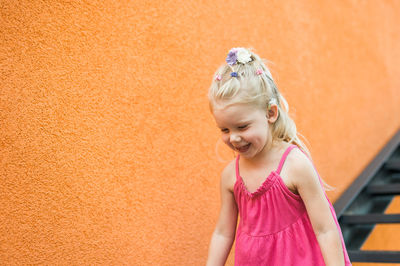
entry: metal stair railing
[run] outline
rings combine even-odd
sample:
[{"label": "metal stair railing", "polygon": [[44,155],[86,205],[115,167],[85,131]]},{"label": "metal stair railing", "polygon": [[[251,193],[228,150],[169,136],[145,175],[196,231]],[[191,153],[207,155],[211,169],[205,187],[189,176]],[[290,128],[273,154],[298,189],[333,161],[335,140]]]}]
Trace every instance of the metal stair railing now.
[{"label": "metal stair railing", "polygon": [[[384,214],[386,209],[396,195],[400,195],[400,129],[371,162],[353,183],[348,188],[335,203],[334,206],[351,262],[400,263],[400,251],[370,250],[361,250],[362,246],[374,228],[376,224],[387,224],[400,223],[400,213],[396,214]],[[396,232],[400,239],[400,231]]]}]

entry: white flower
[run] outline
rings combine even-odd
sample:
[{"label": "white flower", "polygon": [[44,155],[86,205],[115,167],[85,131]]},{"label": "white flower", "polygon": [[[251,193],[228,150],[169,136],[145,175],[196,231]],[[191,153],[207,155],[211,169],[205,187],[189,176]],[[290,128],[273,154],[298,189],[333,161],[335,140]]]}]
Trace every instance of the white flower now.
[{"label": "white flower", "polygon": [[247,49],[243,48],[237,48],[237,60],[238,62],[243,64],[247,63],[251,61],[251,55]]}]

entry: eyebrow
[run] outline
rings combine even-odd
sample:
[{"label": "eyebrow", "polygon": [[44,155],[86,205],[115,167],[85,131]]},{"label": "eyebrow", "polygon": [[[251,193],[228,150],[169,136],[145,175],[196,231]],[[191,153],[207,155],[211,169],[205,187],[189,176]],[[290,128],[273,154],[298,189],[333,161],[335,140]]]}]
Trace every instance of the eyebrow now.
[{"label": "eyebrow", "polygon": [[[245,124],[249,124],[253,121],[251,120],[242,120],[244,121],[240,121],[236,123],[235,122],[235,126],[237,126]],[[227,128],[225,127],[221,127],[217,125],[216,126],[221,129]]]},{"label": "eyebrow", "polygon": [[248,124],[252,122],[254,120],[240,120],[236,123],[239,124]]}]

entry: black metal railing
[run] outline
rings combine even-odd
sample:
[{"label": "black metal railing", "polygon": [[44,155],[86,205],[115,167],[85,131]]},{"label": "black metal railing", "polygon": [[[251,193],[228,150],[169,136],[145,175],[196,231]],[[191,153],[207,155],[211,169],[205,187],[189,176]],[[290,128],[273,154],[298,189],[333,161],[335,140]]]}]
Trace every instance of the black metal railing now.
[{"label": "black metal railing", "polygon": [[[376,224],[400,223],[400,214],[385,214],[386,209],[396,195],[400,195],[400,129],[395,135],[385,146],[360,175],[349,187],[334,204],[334,206],[342,231],[351,262],[370,262],[391,263],[400,262],[400,251],[368,250],[361,250],[362,246],[374,228]],[[400,237],[400,231],[395,233]]]}]

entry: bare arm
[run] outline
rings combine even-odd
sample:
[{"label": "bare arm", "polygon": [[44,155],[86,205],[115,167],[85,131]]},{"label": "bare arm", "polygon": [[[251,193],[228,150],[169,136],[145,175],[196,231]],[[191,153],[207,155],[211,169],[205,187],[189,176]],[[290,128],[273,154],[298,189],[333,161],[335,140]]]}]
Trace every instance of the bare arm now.
[{"label": "bare arm", "polygon": [[215,229],[212,236],[209,248],[208,260],[206,266],[224,266],[230,251],[235,237],[236,227],[238,212],[236,203],[234,197],[233,192],[228,184],[231,184],[232,176],[232,165],[228,165],[224,170],[221,176],[220,188],[221,200],[221,206],[219,218]]},{"label": "bare arm", "polygon": [[[310,160],[304,155],[304,154],[298,155],[299,157],[294,164],[293,170],[296,171],[295,185],[304,203],[321,250],[326,266],[339,265],[344,265],[344,256],[339,232],[330,209],[328,201],[321,186],[318,176]],[[302,151],[295,151],[300,153]]]}]

